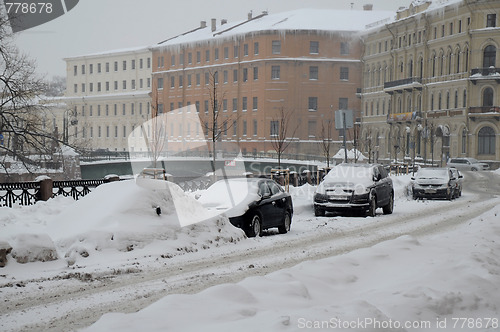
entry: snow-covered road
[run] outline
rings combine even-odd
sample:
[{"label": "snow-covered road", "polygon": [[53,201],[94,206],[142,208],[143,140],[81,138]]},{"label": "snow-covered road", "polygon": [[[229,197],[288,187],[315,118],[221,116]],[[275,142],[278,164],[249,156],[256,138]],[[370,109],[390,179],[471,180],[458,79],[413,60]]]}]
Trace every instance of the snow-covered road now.
[{"label": "snow-covered road", "polygon": [[[58,266],[54,266],[53,270],[45,268],[41,275],[18,274],[0,276],[0,325],[7,330],[18,330],[29,331],[78,329],[92,324],[103,314],[109,312],[135,312],[170,294],[186,294],[195,293],[214,285],[237,282],[249,276],[262,275],[293,266],[301,262],[329,257],[376,245],[381,242],[394,239],[406,234],[421,237],[448,232],[499,204],[500,184],[497,173],[466,173],[463,197],[453,201],[413,201],[404,196],[402,189],[397,194],[394,213],[390,215],[379,214],[374,218],[331,216],[317,218],[313,216],[310,198],[312,193],[309,187],[293,194],[296,209],[291,232],[285,235],[278,235],[271,231],[261,238],[247,239],[171,257],[143,254],[142,259],[137,257],[119,262],[94,262],[63,270]],[[398,187],[403,189],[409,178],[393,178]]]}]

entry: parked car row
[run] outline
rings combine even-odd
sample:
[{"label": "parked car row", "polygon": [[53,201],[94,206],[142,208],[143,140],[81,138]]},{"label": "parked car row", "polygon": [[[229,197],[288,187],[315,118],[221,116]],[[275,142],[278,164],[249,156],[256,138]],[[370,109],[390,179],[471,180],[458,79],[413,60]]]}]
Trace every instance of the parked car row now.
[{"label": "parked car row", "polygon": [[[199,200],[206,208],[226,213],[233,225],[244,230],[248,237],[260,236],[263,230],[271,228],[278,228],[280,234],[287,233],[291,227],[293,212],[293,205],[291,197],[280,185],[273,180],[262,178],[238,178],[220,180],[206,190]],[[379,164],[340,164],[332,169],[317,187],[313,198],[314,212],[315,216],[325,216],[326,212],[342,213],[348,211],[356,212],[369,216],[375,216],[377,208],[381,208],[384,214],[392,214],[394,207],[394,191],[392,179],[388,175],[386,168]],[[463,177],[459,170],[453,166],[444,168],[421,168],[411,179],[412,194],[414,199],[433,198],[444,198],[450,200],[461,196]],[[451,164],[461,158],[450,159]],[[479,166],[471,160],[471,165]],[[483,165],[481,169],[488,169]]]}]

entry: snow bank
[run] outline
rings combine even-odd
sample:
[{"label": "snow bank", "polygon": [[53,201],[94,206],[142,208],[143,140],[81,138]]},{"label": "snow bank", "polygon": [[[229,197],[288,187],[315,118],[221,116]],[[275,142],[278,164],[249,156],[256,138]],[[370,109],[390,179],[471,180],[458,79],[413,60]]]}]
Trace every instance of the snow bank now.
[{"label": "snow bank", "polygon": [[317,261],[311,261],[264,276],[248,278],[236,284],[225,284],[213,287],[194,295],[170,295],[139,312],[130,314],[116,313],[107,314],[84,331],[135,331],[140,329],[150,331],[295,331],[307,329],[352,331],[367,330],[431,330],[459,330],[465,322],[459,318],[469,319],[464,324],[472,323],[475,331],[481,324],[481,330],[497,330],[499,326],[500,296],[496,287],[500,282],[500,259],[497,254],[500,250],[500,227],[497,223],[500,206],[492,210],[451,232],[423,239],[405,236],[346,254]]},{"label": "snow bank", "polygon": [[[226,216],[218,216],[208,220],[206,211],[196,200],[187,196],[176,184],[153,180],[163,185],[155,189],[142,188],[131,181],[114,182],[97,187],[93,192],[77,202],[69,198],[58,198],[45,202],[40,202],[33,206],[10,209],[0,209],[0,239],[8,242],[13,246],[12,257],[27,257],[21,261],[45,260],[49,257],[64,257],[69,265],[106,250],[125,253],[163,243],[160,247],[161,254],[171,257],[189,251],[195,251],[208,248],[212,245],[228,242],[236,242],[245,237],[244,233],[231,225]],[[157,215],[157,207],[161,208],[161,214]],[[47,253],[48,248],[52,248],[52,254]]]}]

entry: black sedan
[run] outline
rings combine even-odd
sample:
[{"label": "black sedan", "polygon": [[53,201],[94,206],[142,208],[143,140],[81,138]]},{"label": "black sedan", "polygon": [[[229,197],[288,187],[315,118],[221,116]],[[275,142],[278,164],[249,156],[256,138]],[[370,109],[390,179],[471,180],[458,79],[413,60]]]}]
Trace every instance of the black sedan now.
[{"label": "black sedan", "polygon": [[236,178],[232,179],[224,179],[215,183],[204,192],[199,199],[200,203],[206,208],[210,210],[215,210],[219,213],[224,213],[228,216],[231,223],[235,226],[243,229],[248,237],[261,236],[263,230],[277,227],[281,234],[287,233],[290,229],[293,212],[293,206],[291,196],[287,193],[273,180],[261,178]]}]

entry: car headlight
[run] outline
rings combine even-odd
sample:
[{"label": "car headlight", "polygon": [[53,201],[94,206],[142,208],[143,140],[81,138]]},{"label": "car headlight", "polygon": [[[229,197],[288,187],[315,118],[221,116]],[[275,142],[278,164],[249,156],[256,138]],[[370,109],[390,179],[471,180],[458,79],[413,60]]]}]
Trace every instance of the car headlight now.
[{"label": "car headlight", "polygon": [[362,185],[356,185],[355,190],[354,188],[354,193],[355,195],[359,195],[368,194],[370,192],[370,188]]},{"label": "car headlight", "polygon": [[326,191],[325,193],[325,187],[323,183],[320,183],[317,188],[315,193],[317,194],[324,195],[325,195]]}]

